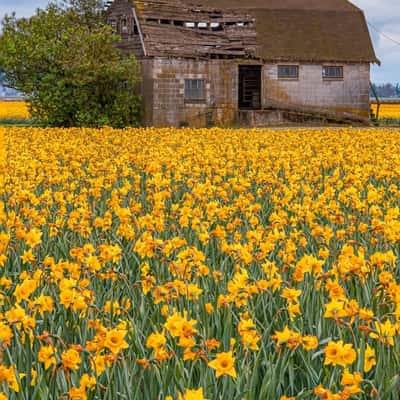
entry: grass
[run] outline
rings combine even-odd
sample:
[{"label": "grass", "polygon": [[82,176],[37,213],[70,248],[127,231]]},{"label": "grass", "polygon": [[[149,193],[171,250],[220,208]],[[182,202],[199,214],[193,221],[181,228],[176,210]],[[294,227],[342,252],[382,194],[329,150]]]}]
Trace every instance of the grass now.
[{"label": "grass", "polygon": [[26,119],[18,119],[12,118],[14,119],[0,119],[0,126],[10,127],[14,126],[19,127],[17,126],[23,127],[34,126],[34,122],[32,120]]}]

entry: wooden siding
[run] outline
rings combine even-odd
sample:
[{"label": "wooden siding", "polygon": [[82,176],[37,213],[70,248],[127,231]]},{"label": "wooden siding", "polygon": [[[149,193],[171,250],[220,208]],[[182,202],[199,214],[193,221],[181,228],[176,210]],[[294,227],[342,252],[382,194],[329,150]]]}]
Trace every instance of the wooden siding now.
[{"label": "wooden siding", "polygon": [[[106,19],[108,24],[116,26],[116,31],[121,37],[121,41],[116,44],[117,47],[128,53],[133,53],[138,59],[144,56],[143,46],[141,41],[139,32],[135,33],[134,31],[135,21],[135,14],[133,2],[129,0],[119,0],[113,2],[107,11]],[[126,22],[126,32],[122,32],[122,26],[124,19]],[[140,30],[140,27],[136,28]]]},{"label": "wooden siding", "polygon": [[[146,56],[163,56],[201,58],[253,58],[256,54],[258,48],[254,17],[247,13],[226,10],[222,11],[212,7],[190,6],[176,0],[151,0],[145,1],[115,0],[108,10],[107,19],[109,23],[114,19],[120,19],[129,14],[131,9],[135,10],[138,19],[146,50]],[[136,45],[135,51],[138,51],[139,43],[136,38],[125,36],[119,46],[125,49],[129,49]],[[187,27],[187,23],[196,25],[193,27]]]}]

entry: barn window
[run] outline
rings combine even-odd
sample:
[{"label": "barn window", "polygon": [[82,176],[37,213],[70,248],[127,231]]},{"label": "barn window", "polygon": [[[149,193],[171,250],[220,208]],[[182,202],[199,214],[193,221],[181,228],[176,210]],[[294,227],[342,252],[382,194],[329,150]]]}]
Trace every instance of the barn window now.
[{"label": "barn window", "polygon": [[278,78],[281,79],[298,79],[299,77],[299,66],[295,65],[278,65]]},{"label": "barn window", "polygon": [[132,20],[132,34],[137,35],[139,34],[139,30],[135,20]]},{"label": "barn window", "polygon": [[220,23],[216,22],[211,22],[210,26],[212,31],[221,31],[223,30],[223,26]]},{"label": "barn window", "polygon": [[343,66],[323,66],[323,68],[322,75],[324,79],[343,79],[344,74],[343,73]]},{"label": "barn window", "polygon": [[184,95],[186,100],[205,100],[205,80],[201,79],[186,79],[185,82],[185,86]]},{"label": "barn window", "polygon": [[110,20],[110,25],[114,32],[118,31],[117,30],[117,21],[115,19],[111,19],[113,20]]},{"label": "barn window", "polygon": [[128,22],[126,18],[123,18],[121,22],[121,33],[128,33]]}]

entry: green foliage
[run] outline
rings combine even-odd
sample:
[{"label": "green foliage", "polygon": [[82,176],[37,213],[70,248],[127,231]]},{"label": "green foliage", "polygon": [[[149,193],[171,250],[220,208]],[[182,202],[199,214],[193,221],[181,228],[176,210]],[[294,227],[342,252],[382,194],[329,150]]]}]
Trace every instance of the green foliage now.
[{"label": "green foliage", "polygon": [[18,127],[33,126],[33,121],[26,119],[6,119],[0,118],[0,127],[5,127],[3,126],[10,127]]},{"label": "green foliage", "polygon": [[42,124],[53,126],[96,126],[109,125],[114,127],[133,126],[139,124],[140,104],[137,89],[140,73],[139,65],[135,57],[123,54],[113,45],[119,39],[105,23],[98,0],[70,0],[67,5],[50,4],[45,10],[38,10],[34,16],[28,19],[17,19],[14,15],[6,17],[3,22],[3,34],[0,40],[0,64],[9,86],[23,92],[30,106],[32,117]]},{"label": "green foliage", "polygon": [[400,118],[383,118],[378,120],[378,126],[400,126]]}]

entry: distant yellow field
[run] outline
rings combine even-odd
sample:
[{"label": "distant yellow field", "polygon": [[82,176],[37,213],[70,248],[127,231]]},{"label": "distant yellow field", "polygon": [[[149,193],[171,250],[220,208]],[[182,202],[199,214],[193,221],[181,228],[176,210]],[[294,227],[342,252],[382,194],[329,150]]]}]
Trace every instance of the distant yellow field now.
[{"label": "distant yellow field", "polygon": [[[395,103],[391,104],[381,104],[379,112],[379,119],[390,118],[394,118],[392,119],[399,118],[400,120],[400,103]],[[375,114],[376,114],[377,109],[377,105],[376,104],[372,104],[372,108]]]},{"label": "distant yellow field", "polygon": [[[30,119],[29,111],[26,103],[22,101],[0,101],[0,119],[17,120],[21,120]],[[400,118],[400,103],[395,103],[391,104],[381,104],[379,112],[379,119],[394,118],[392,119]],[[377,105],[372,103],[371,107],[376,115],[377,109]]]},{"label": "distant yellow field", "polygon": [[26,103],[22,101],[0,101],[0,119],[5,119],[9,120],[14,119],[20,120],[29,119],[30,117],[29,111]]}]

